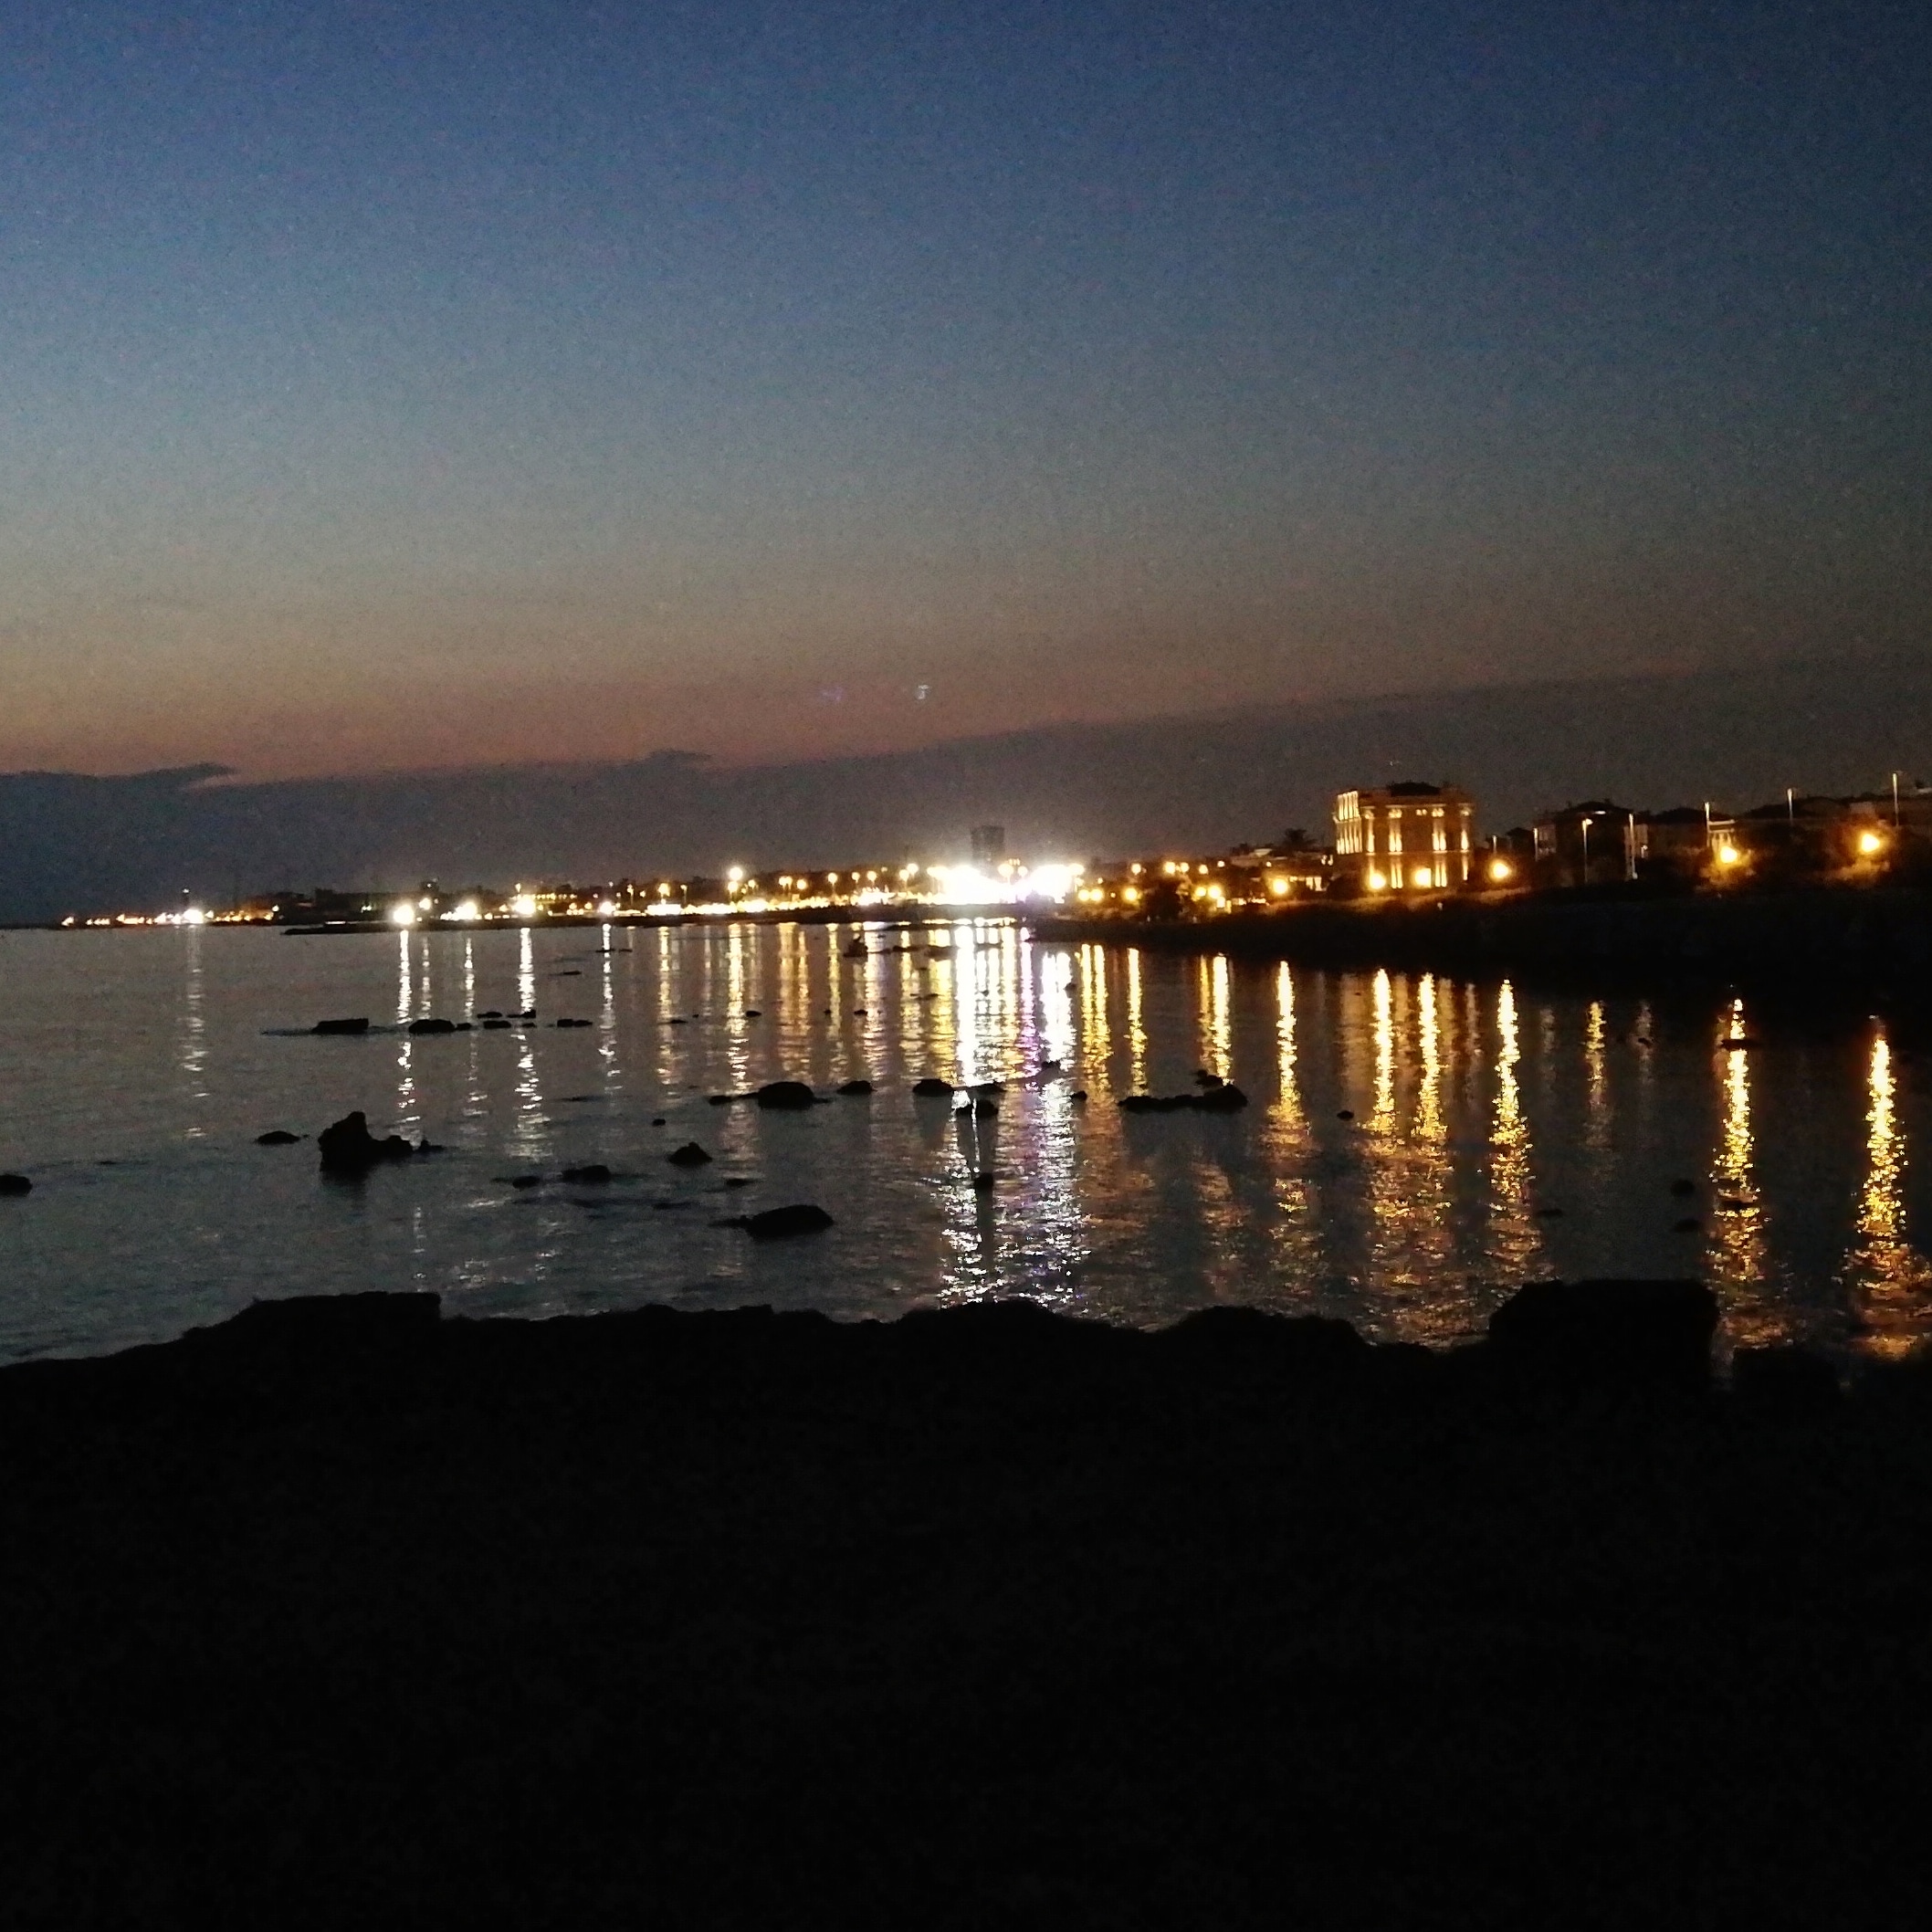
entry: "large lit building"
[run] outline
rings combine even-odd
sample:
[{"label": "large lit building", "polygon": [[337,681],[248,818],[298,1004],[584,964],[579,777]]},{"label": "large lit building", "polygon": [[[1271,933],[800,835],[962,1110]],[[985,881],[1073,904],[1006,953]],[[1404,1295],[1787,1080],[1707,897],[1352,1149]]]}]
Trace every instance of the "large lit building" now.
[{"label": "large lit building", "polygon": [[1444,890],[1465,886],[1471,877],[1474,801],[1466,792],[1454,785],[1406,782],[1381,788],[1347,791],[1337,795],[1334,811],[1336,877],[1367,892]]}]

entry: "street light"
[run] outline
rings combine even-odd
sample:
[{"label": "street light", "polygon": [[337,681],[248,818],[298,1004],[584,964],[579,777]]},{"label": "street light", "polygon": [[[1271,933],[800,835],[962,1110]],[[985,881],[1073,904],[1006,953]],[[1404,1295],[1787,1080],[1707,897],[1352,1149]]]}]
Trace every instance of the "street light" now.
[{"label": "street light", "polygon": [[1584,814],[1580,820],[1581,835],[1582,856],[1581,884],[1587,886],[1589,879],[1589,826],[1596,814]]}]

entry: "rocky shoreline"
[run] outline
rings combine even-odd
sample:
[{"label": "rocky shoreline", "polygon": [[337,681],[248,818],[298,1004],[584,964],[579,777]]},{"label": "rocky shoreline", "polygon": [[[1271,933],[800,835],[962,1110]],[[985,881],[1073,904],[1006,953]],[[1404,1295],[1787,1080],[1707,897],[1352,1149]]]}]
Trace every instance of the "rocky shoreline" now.
[{"label": "rocky shoreline", "polygon": [[1871,1925],[1906,1923],[1924,1902],[1919,1818],[1932,1742],[1932,1371],[1912,1363],[1871,1370],[1849,1392],[1808,1357],[1744,1357],[1734,1387],[1710,1380],[1710,1297],[1689,1283],[1530,1290],[1500,1311],[1488,1342],[1446,1355],[1365,1344],[1343,1325],[1217,1309],[1157,1335],[1108,1328],[1013,1302],[843,1327],[812,1315],[639,1313],[539,1322],[445,1320],[429,1296],[270,1303],[167,1346],[0,1370],[7,1922],[63,1927],[360,1924],[1106,1926]]}]

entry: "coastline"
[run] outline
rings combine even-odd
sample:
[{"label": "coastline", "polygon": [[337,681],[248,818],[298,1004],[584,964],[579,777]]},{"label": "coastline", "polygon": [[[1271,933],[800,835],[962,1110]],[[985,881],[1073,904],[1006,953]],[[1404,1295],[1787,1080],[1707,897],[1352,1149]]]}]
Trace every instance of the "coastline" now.
[{"label": "coastline", "polygon": [[1177,921],[1036,919],[1026,921],[1035,938],[1051,943],[1133,945],[1160,950],[1281,960],[1317,968],[1437,971],[1475,979],[1514,973],[1542,981],[1626,985],[1729,985],[1806,991],[1893,992],[1919,985],[1932,961],[1932,893],[1922,887],[1844,887],[1659,896],[1610,891],[1496,895],[1372,903],[1307,904],[1271,913]]},{"label": "coastline", "polygon": [[846,1326],[803,1314],[638,1312],[537,1322],[439,1320],[433,1297],[263,1304],[221,1327],[118,1356],[0,1370],[6,1688],[14,1746],[3,1795],[14,1923],[27,1925],[420,1922],[1155,1926],[1874,1922],[1921,1895],[1916,1822],[1932,1671],[1922,1636],[1932,1610],[1932,1379],[1916,1363],[1870,1370],[1848,1397],[1795,1357],[1716,1391],[1695,1287],[1676,1284],[1651,1340],[1620,1351],[1614,1328],[1448,1352],[1366,1345],[1342,1325],[1219,1309],[1154,1335],[1077,1322],[1016,1302]]}]

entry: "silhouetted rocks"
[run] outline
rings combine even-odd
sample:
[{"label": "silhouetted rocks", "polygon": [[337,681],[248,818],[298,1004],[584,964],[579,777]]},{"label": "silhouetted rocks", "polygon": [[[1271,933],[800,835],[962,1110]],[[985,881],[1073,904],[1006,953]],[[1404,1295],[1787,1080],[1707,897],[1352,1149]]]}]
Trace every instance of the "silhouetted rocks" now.
[{"label": "silhouetted rocks", "polygon": [[0,1174],[0,1197],[21,1197],[32,1192],[33,1183],[29,1176],[10,1171]]},{"label": "silhouetted rocks", "polygon": [[383,1164],[412,1158],[417,1150],[405,1138],[394,1135],[379,1139],[369,1131],[365,1113],[357,1109],[321,1131],[317,1139],[321,1170],[334,1175],[359,1175]]},{"label": "silhouetted rocks", "polygon": [[1709,1382],[1711,1343],[1719,1313],[1715,1297],[1696,1280],[1549,1281],[1526,1286],[1493,1314],[1487,1335],[1503,1358],[1538,1375],[1569,1382],[1669,1385],[1699,1391]]},{"label": "silhouetted rocks", "polygon": [[795,1080],[782,1080],[765,1084],[758,1088],[753,1097],[761,1108],[767,1110],[803,1110],[815,1106],[815,1096],[808,1085]]},{"label": "silhouetted rocks", "polygon": [[[1738,1353],[1734,1391],[1685,1372],[1686,1284],[1639,1295],[1606,1315],[1601,1295],[1527,1291],[1492,1339],[1442,1352],[1369,1344],[1341,1323],[1216,1306],[1156,1334],[1064,1318],[1023,1297],[853,1324],[761,1308],[520,1320],[441,1319],[429,1296],[273,1301],[166,1346],[0,1370],[0,1539],[15,1585],[0,1592],[7,1919],[20,1927],[459,1925],[980,1927],[1897,1927],[1924,1917],[1923,1774],[1931,1716],[1932,1368],[1868,1363],[1842,1396],[1827,1364]],[[1579,1332],[1618,1333],[1655,1328],[1634,1381],[1579,1382],[1563,1358]]]},{"label": "silhouetted rocks", "polygon": [[862,1078],[855,1078],[843,1083],[835,1089],[841,1097],[864,1097],[872,1095],[875,1090],[872,1081]]},{"label": "silhouetted rocks", "polygon": [[913,1096],[919,1098],[950,1098],[956,1090],[952,1083],[938,1076],[927,1076],[917,1081],[912,1087]]},{"label": "silhouetted rocks", "polygon": [[510,1020],[503,1018],[485,1018],[481,1023],[481,1028],[488,1031],[510,1030],[514,1024]]},{"label": "silhouetted rocks", "polygon": [[713,1158],[702,1146],[695,1142],[686,1142],[665,1156],[669,1164],[682,1168],[694,1168],[710,1163]]},{"label": "silhouetted rocks", "polygon": [[316,1035],[356,1035],[367,1034],[370,1024],[367,1015],[344,1018],[329,1019],[317,1022],[310,1031]]},{"label": "silhouetted rocks", "polygon": [[1118,1104],[1124,1112],[1139,1114],[1193,1111],[1221,1114],[1237,1112],[1248,1106],[1248,1098],[1244,1090],[1228,1082],[1198,1093],[1182,1093],[1168,1096],[1137,1094],[1122,1097]]},{"label": "silhouetted rocks", "polygon": [[610,1182],[614,1179],[612,1170],[604,1163],[593,1162],[562,1170],[561,1178],[566,1182],[579,1184],[602,1184]]},{"label": "silhouetted rocks", "polygon": [[256,1137],[256,1144],[266,1147],[279,1147],[296,1144],[303,1138],[290,1131],[278,1129],[269,1130]]},{"label": "silhouetted rocks", "polygon": [[834,1218],[823,1208],[812,1203],[793,1203],[776,1207],[735,1219],[730,1224],[741,1226],[754,1240],[772,1240],[822,1232],[835,1225]]},{"label": "silhouetted rocks", "polygon": [[407,1030],[411,1035],[430,1035],[451,1034],[457,1031],[457,1024],[446,1018],[424,1017],[411,1022]]},{"label": "silhouetted rocks", "polygon": [[589,1028],[594,1024],[590,1020],[573,1017],[561,1017],[554,1024],[556,1030],[576,1030]]}]

